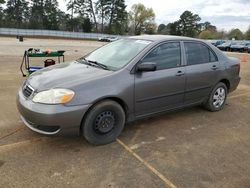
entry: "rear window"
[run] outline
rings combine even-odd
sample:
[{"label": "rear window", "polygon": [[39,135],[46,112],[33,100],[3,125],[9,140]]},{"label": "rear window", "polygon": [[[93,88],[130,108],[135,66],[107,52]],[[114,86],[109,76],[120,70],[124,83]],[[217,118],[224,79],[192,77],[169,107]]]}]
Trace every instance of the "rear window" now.
[{"label": "rear window", "polygon": [[205,63],[213,62],[217,61],[217,58],[215,54],[205,45],[201,43],[185,42],[185,51],[187,59],[187,64],[190,65],[204,64]]}]

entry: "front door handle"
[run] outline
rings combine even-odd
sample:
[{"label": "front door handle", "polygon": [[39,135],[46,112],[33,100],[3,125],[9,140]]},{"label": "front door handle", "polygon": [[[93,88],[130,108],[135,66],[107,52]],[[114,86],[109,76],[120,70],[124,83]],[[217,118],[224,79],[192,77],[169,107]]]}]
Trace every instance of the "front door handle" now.
[{"label": "front door handle", "polygon": [[219,68],[215,65],[214,65],[210,68],[213,70],[217,70]]},{"label": "front door handle", "polygon": [[183,71],[178,71],[176,74],[176,76],[181,76],[185,74]]}]

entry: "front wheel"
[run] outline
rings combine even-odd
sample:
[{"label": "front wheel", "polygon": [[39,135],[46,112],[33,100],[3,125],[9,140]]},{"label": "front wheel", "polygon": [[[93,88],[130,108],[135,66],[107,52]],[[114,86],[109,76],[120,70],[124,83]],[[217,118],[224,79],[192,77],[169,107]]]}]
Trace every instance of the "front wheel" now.
[{"label": "front wheel", "polygon": [[221,82],[215,86],[213,90],[210,94],[208,99],[204,106],[205,106],[206,109],[213,112],[221,110],[224,106],[226,101],[227,95],[227,88],[225,84]]},{"label": "front wheel", "polygon": [[96,145],[102,145],[107,144],[112,142],[119,136],[122,131],[124,127],[125,121],[125,114],[123,109],[117,102],[110,100],[106,100],[101,102],[100,102],[93,106],[89,112],[87,114],[84,121],[83,120],[82,128],[83,134],[86,140],[90,143]]}]

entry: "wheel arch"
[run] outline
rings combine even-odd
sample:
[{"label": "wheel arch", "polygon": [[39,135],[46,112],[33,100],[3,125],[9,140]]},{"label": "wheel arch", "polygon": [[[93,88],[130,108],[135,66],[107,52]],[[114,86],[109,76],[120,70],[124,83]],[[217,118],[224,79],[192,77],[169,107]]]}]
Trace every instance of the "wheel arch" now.
[{"label": "wheel arch", "polygon": [[114,96],[107,96],[109,97],[104,97],[97,100],[93,102],[93,103],[84,114],[82,118],[81,124],[79,129],[79,133],[82,134],[82,127],[83,123],[85,120],[86,114],[88,114],[91,109],[97,104],[103,101],[107,100],[111,100],[117,102],[123,109],[125,113],[125,117],[127,121],[128,115],[128,110],[129,110],[128,106],[125,102],[125,101],[118,97]]},{"label": "wheel arch", "polygon": [[225,84],[227,88],[228,92],[230,89],[231,85],[229,80],[227,79],[222,79],[217,83],[221,82]]}]

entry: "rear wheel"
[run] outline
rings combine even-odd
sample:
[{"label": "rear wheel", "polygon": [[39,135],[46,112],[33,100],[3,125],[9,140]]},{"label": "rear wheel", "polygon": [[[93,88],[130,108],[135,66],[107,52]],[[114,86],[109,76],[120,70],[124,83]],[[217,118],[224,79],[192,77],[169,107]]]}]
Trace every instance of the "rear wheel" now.
[{"label": "rear wheel", "polygon": [[221,82],[215,86],[213,90],[210,94],[208,99],[204,106],[205,106],[206,109],[213,112],[215,111],[219,111],[219,110],[223,109],[224,106],[226,101],[227,95],[227,88],[225,84]]},{"label": "rear wheel", "polygon": [[92,108],[88,113],[83,123],[82,128],[83,134],[86,140],[90,143],[96,145],[100,145],[107,144],[112,142],[119,136],[122,131],[124,127],[125,121],[125,114],[123,109],[119,104],[114,101],[110,100],[106,100],[99,103],[92,107]]}]

